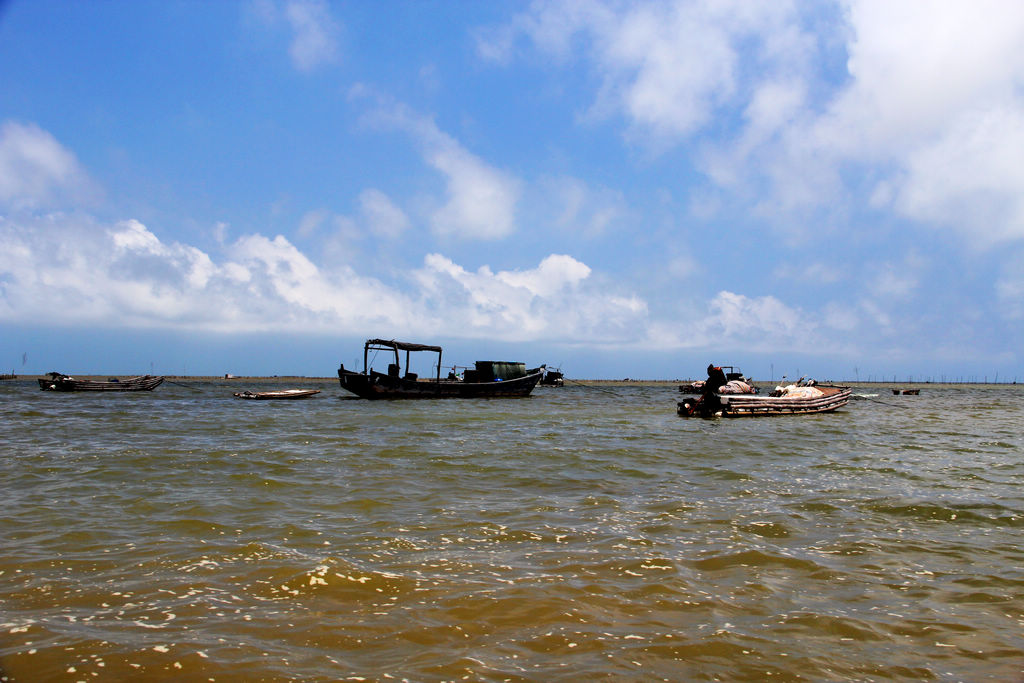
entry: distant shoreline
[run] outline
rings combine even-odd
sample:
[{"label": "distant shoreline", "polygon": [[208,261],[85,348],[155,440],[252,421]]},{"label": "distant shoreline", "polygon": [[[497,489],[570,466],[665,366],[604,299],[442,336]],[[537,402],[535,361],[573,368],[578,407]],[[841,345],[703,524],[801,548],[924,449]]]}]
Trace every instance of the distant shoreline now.
[{"label": "distant shoreline", "polygon": [[[167,381],[182,382],[212,382],[235,383],[253,382],[270,383],[332,382],[337,381],[337,376],[305,376],[283,375],[266,376],[254,375],[223,376],[179,375],[163,375]],[[937,387],[978,385],[983,386],[1024,386],[1024,384],[1013,381],[999,382],[967,381],[959,382],[953,381],[939,382],[915,380],[911,381],[871,380],[819,380],[820,384],[835,384],[845,386],[896,387]],[[660,386],[686,384],[695,380],[689,379],[670,379],[666,380],[625,378],[621,379],[582,379],[566,378],[566,385],[575,384],[593,386]],[[94,374],[70,375],[81,379],[104,380],[113,377],[123,378],[135,375],[120,373]],[[768,380],[756,380],[752,382],[758,386],[781,384],[782,379]],[[17,376],[17,380],[31,380],[47,377],[48,373],[40,375],[26,374]]]}]

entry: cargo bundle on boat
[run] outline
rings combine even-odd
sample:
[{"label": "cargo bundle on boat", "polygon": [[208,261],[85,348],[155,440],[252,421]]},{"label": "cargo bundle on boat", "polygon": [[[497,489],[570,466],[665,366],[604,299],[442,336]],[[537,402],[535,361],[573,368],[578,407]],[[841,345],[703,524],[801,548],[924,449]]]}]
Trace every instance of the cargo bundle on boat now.
[{"label": "cargo bundle on boat", "polygon": [[[460,378],[453,370],[445,378],[441,377],[442,347],[391,340],[371,339],[364,344],[364,370],[360,372],[346,370],[342,364],[337,371],[341,387],[363,398],[374,399],[431,398],[525,397],[530,394],[543,375],[545,366],[529,369],[521,362],[495,361],[476,361],[474,368],[467,368]],[[422,378],[410,370],[410,355],[415,352],[437,353],[436,365],[430,366],[435,372],[434,377]],[[383,373],[371,368],[370,351],[390,351],[387,372]],[[400,354],[405,351],[404,373]]]},{"label": "cargo bundle on boat", "polygon": [[165,381],[164,377],[146,375],[122,379],[116,378],[111,378],[105,381],[82,379],[76,379],[63,373],[51,372],[48,379],[38,379],[40,389],[44,391],[57,391],[61,392],[86,391],[126,392],[131,391],[151,391]]},{"label": "cargo bundle on boat", "polygon": [[[749,378],[745,377],[739,369],[732,366],[721,366],[727,382],[717,392],[721,394],[758,394],[758,389]],[[689,394],[699,394],[703,393],[706,380],[696,380],[679,386],[680,393]]]}]

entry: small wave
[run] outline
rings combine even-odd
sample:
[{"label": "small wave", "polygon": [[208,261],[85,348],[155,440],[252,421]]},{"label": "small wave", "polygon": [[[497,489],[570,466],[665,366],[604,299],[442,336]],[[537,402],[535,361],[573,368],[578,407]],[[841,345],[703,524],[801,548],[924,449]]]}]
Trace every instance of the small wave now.
[{"label": "small wave", "polygon": [[698,569],[706,571],[713,571],[729,569],[740,567],[782,567],[812,572],[824,570],[825,568],[813,561],[790,556],[764,552],[760,550],[747,550],[734,553],[719,554],[697,560],[691,562],[692,566]]}]

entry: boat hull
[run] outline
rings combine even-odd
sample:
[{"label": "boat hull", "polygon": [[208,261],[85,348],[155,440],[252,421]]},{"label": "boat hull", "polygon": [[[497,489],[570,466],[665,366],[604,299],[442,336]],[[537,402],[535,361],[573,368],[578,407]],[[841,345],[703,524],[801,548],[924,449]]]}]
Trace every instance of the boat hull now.
[{"label": "boat hull", "polygon": [[852,388],[825,385],[816,387],[823,392],[822,396],[811,398],[793,398],[746,394],[722,395],[718,396],[719,405],[714,407],[705,406],[695,399],[688,399],[678,403],[678,413],[682,416],[715,417],[743,417],[774,416],[831,412],[847,404],[852,392]]},{"label": "boat hull", "polygon": [[164,382],[164,377],[156,377],[147,375],[116,381],[80,380],[64,376],[52,377],[48,379],[39,379],[38,381],[41,391],[73,392],[80,391],[105,392],[151,391]]},{"label": "boat hull", "polygon": [[342,388],[362,398],[369,399],[427,399],[450,398],[512,398],[529,396],[543,375],[543,369],[537,369],[529,372],[526,376],[502,381],[482,382],[466,382],[455,380],[426,380],[410,379],[388,375],[371,370],[369,375],[339,369],[339,381]]}]

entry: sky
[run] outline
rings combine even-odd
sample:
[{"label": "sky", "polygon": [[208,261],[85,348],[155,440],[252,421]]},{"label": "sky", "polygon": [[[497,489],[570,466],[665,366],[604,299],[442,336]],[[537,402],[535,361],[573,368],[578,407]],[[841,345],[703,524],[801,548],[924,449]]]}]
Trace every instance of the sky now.
[{"label": "sky", "polygon": [[1024,7],[1018,0],[652,1],[555,0],[547,2],[244,0],[207,3],[196,0],[0,0],[0,372],[332,376],[340,362],[354,368],[367,338],[389,338],[445,346],[445,364],[498,358],[561,368],[568,378],[699,378],[708,363],[737,366],[755,379],[806,376],[849,379],[1024,380]]}]

